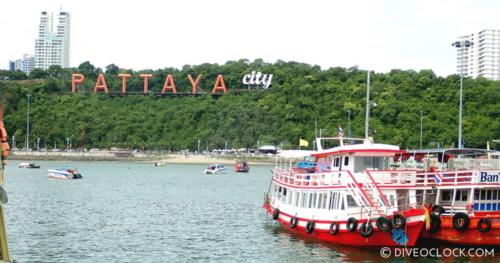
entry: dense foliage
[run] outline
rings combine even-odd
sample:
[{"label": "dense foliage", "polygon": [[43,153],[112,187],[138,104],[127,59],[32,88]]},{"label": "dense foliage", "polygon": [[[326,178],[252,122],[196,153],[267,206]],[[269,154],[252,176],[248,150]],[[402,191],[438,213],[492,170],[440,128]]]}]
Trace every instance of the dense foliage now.
[{"label": "dense foliage", "polygon": [[[315,119],[318,127],[324,129],[323,134],[329,136],[337,136],[338,126],[342,126],[346,137],[348,133],[348,116],[350,112],[352,136],[364,137],[364,129],[366,85],[367,72],[359,69],[330,68],[322,71],[320,67],[301,63],[277,61],[273,64],[257,61],[240,60],[228,62],[224,65],[206,64],[195,66],[186,65],[181,69],[170,68],[135,72],[111,64],[103,70],[85,62],[75,69],[62,69],[55,65],[46,71],[36,69],[28,76],[19,72],[0,71],[0,79],[9,79],[0,82],[3,91],[6,110],[5,121],[11,135],[15,135],[18,147],[22,147],[26,133],[27,93],[31,94],[30,103],[30,139],[32,143],[39,137],[42,145],[48,144],[51,148],[56,143],[61,147],[69,136],[76,147],[113,147],[180,150],[185,148],[196,150],[200,139],[202,149],[224,148],[226,143],[230,148],[254,148],[259,144],[280,145],[284,148],[296,148],[300,138],[312,141],[315,136]],[[400,145],[404,148],[419,148],[420,112],[423,111],[423,147],[453,146],[458,136],[459,76],[438,77],[431,70],[413,71],[393,70],[387,74],[371,73],[371,95],[373,107],[371,111],[370,128],[375,141]],[[500,82],[480,79],[464,79],[464,139],[466,147],[485,147],[487,140],[500,139]],[[143,80],[138,77],[142,73],[151,73],[150,88],[153,92],[161,92],[166,74],[173,74],[178,91],[187,93],[192,90],[186,76],[203,74],[200,88],[207,93],[197,96],[183,96],[159,98],[151,94],[147,96],[134,95],[113,97],[106,94],[91,94],[97,75],[105,71],[107,82],[112,92],[120,92],[121,81],[116,75],[121,72],[132,73],[132,78],[128,82],[128,91],[140,93],[143,89]],[[234,92],[247,88],[241,82],[242,76],[254,70],[274,75],[272,87],[267,90],[250,89],[250,92]],[[222,73],[230,91],[227,95],[214,97],[210,94],[217,75]],[[86,81],[79,94],[71,94],[71,72],[85,73]]]}]

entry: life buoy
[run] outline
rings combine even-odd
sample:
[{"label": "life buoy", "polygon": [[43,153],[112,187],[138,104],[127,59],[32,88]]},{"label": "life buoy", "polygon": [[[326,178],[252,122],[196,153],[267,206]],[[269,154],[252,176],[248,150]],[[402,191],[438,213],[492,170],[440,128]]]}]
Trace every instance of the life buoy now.
[{"label": "life buoy", "polygon": [[434,214],[430,214],[430,227],[428,231],[431,233],[435,233],[436,232],[440,229],[441,225],[441,220],[439,216]]},{"label": "life buoy", "polygon": [[350,232],[354,232],[357,228],[358,223],[356,219],[352,217],[350,217],[347,221],[346,225],[346,229]]},{"label": "life buoy", "polygon": [[453,216],[452,221],[453,225],[456,230],[461,231],[462,231],[468,228],[470,221],[468,215],[462,212],[458,212]]},{"label": "life buoy", "polygon": [[292,228],[292,229],[296,227],[298,223],[298,218],[294,216],[295,217],[291,217],[289,224],[290,228]]},{"label": "life buoy", "polygon": [[338,233],[339,229],[339,224],[336,222],[332,222],[330,225],[330,229],[329,227],[330,233],[332,235],[336,235]]},{"label": "life buoy", "polygon": [[306,224],[305,228],[307,233],[312,233],[314,231],[315,227],[315,222],[313,221],[308,221]]},{"label": "life buoy", "polygon": [[395,214],[392,219],[392,226],[397,229],[399,229],[404,228],[406,224],[406,220],[404,216],[400,214]]},{"label": "life buoy", "polygon": [[477,226],[477,228],[479,232],[485,233],[489,231],[491,228],[491,221],[487,218],[482,218],[478,221]]},{"label": "life buoy", "polygon": [[377,218],[376,225],[380,230],[384,232],[388,232],[392,230],[392,226],[391,222],[388,218],[384,216],[381,216]]},{"label": "life buoy", "polygon": [[273,220],[278,220],[280,212],[280,211],[279,209],[275,209],[273,212],[273,217],[272,215]]},{"label": "life buoy", "polygon": [[362,237],[368,238],[373,232],[373,227],[370,222],[365,222],[361,224],[359,230]]}]

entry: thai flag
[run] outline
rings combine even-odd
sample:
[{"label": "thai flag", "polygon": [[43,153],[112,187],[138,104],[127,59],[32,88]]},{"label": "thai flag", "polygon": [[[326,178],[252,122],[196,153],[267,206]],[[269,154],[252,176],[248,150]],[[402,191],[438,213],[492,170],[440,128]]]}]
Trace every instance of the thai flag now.
[{"label": "thai flag", "polygon": [[339,137],[343,137],[344,135],[344,134],[342,129],[339,125],[338,132]]},{"label": "thai flag", "polygon": [[435,180],[436,184],[440,185],[443,179],[438,173],[434,173],[433,176]]}]

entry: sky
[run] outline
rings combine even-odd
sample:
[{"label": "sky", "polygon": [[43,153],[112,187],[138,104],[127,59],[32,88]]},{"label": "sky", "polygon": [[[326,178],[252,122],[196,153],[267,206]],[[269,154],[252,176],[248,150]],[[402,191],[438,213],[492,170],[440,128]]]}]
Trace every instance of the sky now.
[{"label": "sky", "polygon": [[322,68],[355,66],[380,72],[387,72],[393,69],[414,70],[431,69],[440,76],[455,74],[456,50],[450,45],[457,37],[486,29],[500,29],[500,1],[489,0],[391,0],[231,0],[146,0],[136,1],[58,0],[8,0],[0,2],[0,69],[7,69],[9,60],[21,58],[24,53],[34,54],[34,45],[37,35],[41,11],[53,12],[66,11],[71,13],[71,33],[70,66],[76,67],[85,60],[102,69],[112,63],[126,69],[156,69],[170,67],[180,68],[184,65],[196,65],[204,63],[224,63],[230,60],[262,58],[266,62],[272,63],[279,59],[318,65]]}]

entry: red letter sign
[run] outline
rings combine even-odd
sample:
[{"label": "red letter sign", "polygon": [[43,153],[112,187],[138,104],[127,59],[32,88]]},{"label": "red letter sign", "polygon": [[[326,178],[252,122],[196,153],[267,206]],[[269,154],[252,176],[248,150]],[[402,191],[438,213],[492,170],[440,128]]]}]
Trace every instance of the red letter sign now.
[{"label": "red letter sign", "polygon": [[127,84],[127,79],[132,75],[128,74],[124,74],[120,73],[119,75],[118,73],[118,77],[122,79],[122,95],[125,95],[126,94]]},{"label": "red letter sign", "polygon": [[219,90],[223,91],[224,95],[227,91],[227,89],[225,84],[224,79],[222,74],[219,74],[217,77],[212,93],[212,94],[216,94]]},{"label": "red letter sign", "polygon": [[105,79],[104,74],[100,73],[96,81],[96,82],[94,90],[94,94],[95,93],[102,89],[104,90],[104,92],[108,93],[108,88]]},{"label": "red letter sign", "polygon": [[192,93],[194,96],[197,92],[198,87],[199,89],[199,83],[201,79],[202,75],[201,74],[197,76],[196,81],[193,81],[193,79],[191,75],[188,75],[188,78],[192,86]]},{"label": "red letter sign", "polygon": [[164,86],[161,93],[163,94],[168,90],[172,90],[173,92],[173,94],[177,94],[176,87],[173,78],[174,77],[170,74],[168,74],[165,80]]},{"label": "red letter sign", "polygon": [[77,90],[77,84],[83,83],[85,79],[84,75],[82,74],[81,74],[76,73],[72,74],[72,93],[75,93]]},{"label": "red letter sign", "polygon": [[152,77],[152,74],[140,74],[140,77],[143,78],[144,78],[144,95],[147,95],[148,93],[148,79]]}]

